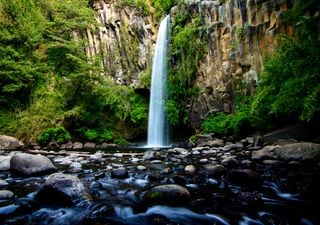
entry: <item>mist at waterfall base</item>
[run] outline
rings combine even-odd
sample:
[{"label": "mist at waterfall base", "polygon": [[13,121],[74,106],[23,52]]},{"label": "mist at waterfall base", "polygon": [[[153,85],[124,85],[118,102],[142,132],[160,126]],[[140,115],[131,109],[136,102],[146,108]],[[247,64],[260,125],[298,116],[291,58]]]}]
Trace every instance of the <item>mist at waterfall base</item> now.
[{"label": "mist at waterfall base", "polygon": [[149,110],[148,121],[148,130],[147,147],[165,147],[169,145],[168,125],[165,112],[167,79],[167,50],[169,35],[170,21],[170,17],[168,14],[162,21],[159,28],[155,51],[153,61],[151,89]]}]

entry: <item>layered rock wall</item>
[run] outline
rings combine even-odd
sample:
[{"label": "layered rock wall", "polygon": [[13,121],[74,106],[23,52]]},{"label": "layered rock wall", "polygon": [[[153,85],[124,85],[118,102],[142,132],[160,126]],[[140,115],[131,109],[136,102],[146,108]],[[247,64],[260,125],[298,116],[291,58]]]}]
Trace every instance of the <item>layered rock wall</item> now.
[{"label": "layered rock wall", "polygon": [[89,45],[87,49],[87,54],[91,59],[99,55],[102,57],[101,63],[104,70],[104,75],[113,79],[119,84],[132,85],[136,85],[138,82],[143,71],[146,71],[150,65],[155,37],[152,21],[152,17],[148,15],[144,15],[135,8],[124,5],[123,1],[109,0],[92,0],[91,5],[96,12],[97,28],[96,30],[92,29],[87,29],[87,36],[89,41]]},{"label": "layered rock wall", "polygon": [[[291,7],[291,1],[287,0],[228,0],[223,3],[220,1],[187,1],[187,7],[190,13],[195,16],[201,14],[204,18],[205,24],[207,28],[208,41],[210,46],[203,61],[199,63],[196,85],[200,87],[201,93],[192,100],[190,111],[191,122],[197,123],[211,113],[218,112],[230,112],[234,111],[234,101],[236,91],[241,91],[248,96],[254,94],[257,85],[259,73],[263,70],[263,61],[271,54],[277,46],[275,36],[281,33],[288,34],[292,33],[292,29],[282,23],[282,15],[287,9]],[[180,9],[174,9],[175,12]]]}]

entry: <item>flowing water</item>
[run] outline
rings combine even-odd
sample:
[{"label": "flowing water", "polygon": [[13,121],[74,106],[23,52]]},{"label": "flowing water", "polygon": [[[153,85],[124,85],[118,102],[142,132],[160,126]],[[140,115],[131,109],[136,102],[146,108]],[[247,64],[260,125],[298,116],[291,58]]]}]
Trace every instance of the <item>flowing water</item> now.
[{"label": "flowing water", "polygon": [[[77,175],[87,188],[92,198],[89,202],[85,201],[76,206],[59,205],[59,198],[55,204],[46,202],[36,197],[47,176],[23,177],[13,174],[9,171],[0,171],[0,178],[6,181],[8,185],[0,188],[10,190],[16,194],[16,198],[0,200],[0,224],[9,225],[38,225],[42,224],[51,225],[145,225],[230,225],[236,224],[241,225],[314,224],[320,224],[320,196],[319,192],[320,182],[320,167],[306,164],[295,168],[284,162],[279,166],[253,162],[250,166],[238,165],[238,169],[250,168],[259,174],[259,178],[250,182],[246,179],[238,179],[231,176],[232,168],[226,175],[216,176],[209,173],[204,169],[205,164],[196,164],[202,157],[219,159],[219,150],[203,155],[178,155],[168,150],[156,151],[164,156],[157,162],[142,159],[143,154],[127,155],[122,153],[107,154],[97,162],[91,155],[81,154],[77,157],[72,157],[74,161],[83,161],[82,169],[76,171],[68,165],[61,164],[58,169],[63,173]],[[165,184],[178,184],[186,188],[190,193],[190,198],[186,201],[176,200],[159,202],[148,198],[148,194],[153,187]],[[117,178],[112,175],[112,171],[109,167],[125,167],[128,173],[126,177]],[[195,173],[191,174],[184,171],[185,166],[192,164],[196,165],[197,169]],[[61,156],[51,156],[53,162],[61,162]],[[144,166],[145,170],[139,170],[137,166]],[[246,158],[241,151],[238,157]]]},{"label": "flowing water", "polygon": [[168,145],[168,135],[166,118],[165,111],[166,90],[167,76],[167,48],[169,35],[170,21],[170,16],[168,15],[161,23],[159,28],[155,51],[153,61],[150,102],[149,110],[148,127],[148,132],[147,147],[160,147]]}]

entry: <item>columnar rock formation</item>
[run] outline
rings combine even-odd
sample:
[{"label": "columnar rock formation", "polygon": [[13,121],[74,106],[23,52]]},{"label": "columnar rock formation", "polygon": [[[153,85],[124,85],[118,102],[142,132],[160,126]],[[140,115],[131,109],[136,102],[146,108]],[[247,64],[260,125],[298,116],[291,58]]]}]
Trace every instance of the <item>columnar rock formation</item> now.
[{"label": "columnar rock formation", "polygon": [[[171,13],[172,21],[183,10],[187,10],[192,17],[203,16],[207,29],[205,41],[210,42],[204,60],[198,63],[197,76],[195,84],[200,88],[200,94],[192,99],[190,106],[190,120],[196,128],[200,121],[212,112],[233,112],[235,95],[237,90],[247,95],[255,94],[259,74],[263,68],[263,62],[274,50],[277,46],[275,35],[282,33],[291,34],[293,29],[283,23],[282,16],[285,11],[292,6],[292,1],[286,0],[238,0],[212,1],[188,0],[183,4],[172,8]],[[122,1],[108,0],[92,0],[91,3],[97,14],[98,31],[87,30],[87,35],[90,43],[86,53],[91,57],[101,54],[105,74],[120,83],[137,87],[142,78],[143,74],[147,74],[151,67],[151,62],[156,36],[154,17],[152,13],[154,9],[150,8],[150,1],[146,1],[151,13],[146,14],[132,7],[124,5]]]},{"label": "columnar rock formation", "polygon": [[292,33],[292,28],[285,25],[282,21],[282,14],[291,6],[290,1],[284,0],[229,0],[222,4],[221,1],[188,1],[188,9],[190,13],[197,14],[201,13],[204,17],[205,23],[208,27],[208,39],[210,47],[204,59],[199,65],[196,83],[200,88],[201,94],[192,100],[191,107],[191,121],[198,121],[210,113],[222,111],[225,112],[232,112],[234,108],[235,91],[240,91],[247,95],[254,95],[258,80],[258,75],[262,70],[264,61],[274,50],[277,46],[275,36],[281,33],[288,34]]},{"label": "columnar rock formation", "polygon": [[152,17],[144,14],[133,7],[126,6],[119,1],[111,0],[93,0],[91,4],[96,12],[96,18],[98,26],[97,31],[88,28],[87,35],[89,42],[89,46],[87,49],[87,53],[90,58],[100,54],[102,57],[102,67],[103,65],[105,75],[110,77],[115,80],[120,84],[132,85],[136,85],[140,78],[141,72],[146,70],[151,63],[153,46],[155,38],[154,29],[152,23]]}]

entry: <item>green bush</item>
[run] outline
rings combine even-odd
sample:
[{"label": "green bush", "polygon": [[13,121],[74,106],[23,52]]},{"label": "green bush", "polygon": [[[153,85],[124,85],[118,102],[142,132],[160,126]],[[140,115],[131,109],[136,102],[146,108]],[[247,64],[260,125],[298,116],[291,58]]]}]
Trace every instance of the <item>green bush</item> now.
[{"label": "green bush", "polygon": [[51,128],[49,128],[43,131],[37,138],[37,142],[42,145],[46,145],[50,143],[51,142],[63,143],[68,141],[71,140],[71,136],[70,134],[64,127],[60,126],[59,127]]},{"label": "green bush", "polygon": [[91,141],[95,141],[97,139],[98,135],[96,131],[92,129],[88,129],[84,134],[85,138]]},{"label": "green bush", "polygon": [[231,114],[219,113],[217,114],[208,116],[203,122],[202,125],[202,129],[204,133],[213,133],[218,136],[221,137],[231,135],[238,138],[242,136],[248,135],[252,130],[252,126],[250,120],[251,120],[250,115],[244,112],[237,112],[239,113]]},{"label": "green bush", "polygon": [[287,121],[289,118],[291,122],[303,121],[309,122],[320,116],[320,57],[319,28],[318,30],[319,19],[319,15],[305,17],[304,11],[318,2],[310,0],[306,2],[298,1],[294,7],[285,14],[286,20],[295,26],[295,33],[293,37],[289,37],[284,35],[277,37],[281,45],[265,63],[257,91],[257,94],[253,101],[252,108],[252,113],[260,126],[261,127],[273,121]]},{"label": "green bush", "polygon": [[118,6],[118,7],[129,6],[136,9],[141,13],[146,16],[149,14],[149,8],[145,0],[121,0]]}]

